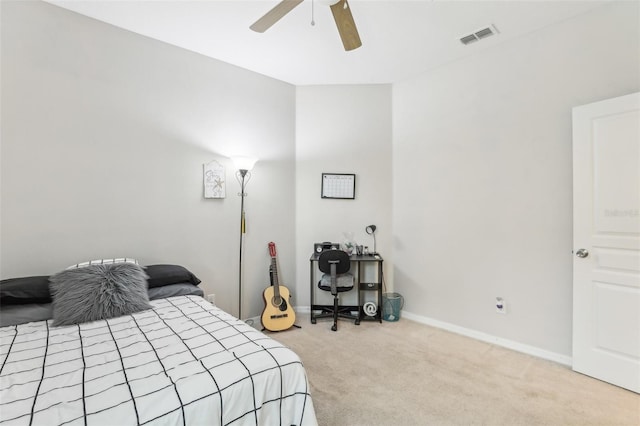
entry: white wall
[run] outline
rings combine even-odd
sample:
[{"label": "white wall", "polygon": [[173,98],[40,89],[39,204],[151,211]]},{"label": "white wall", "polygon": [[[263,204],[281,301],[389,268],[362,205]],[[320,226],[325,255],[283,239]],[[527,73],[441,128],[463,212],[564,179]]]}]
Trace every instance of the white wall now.
[{"label": "white wall", "polygon": [[[262,291],[268,284],[268,241],[278,241],[285,256],[292,256],[294,243],[294,186],[295,88],[290,85],[134,34],[42,2],[2,2],[2,56],[1,235],[0,278],[37,274],[52,274],[70,264],[96,258],[126,256],[138,258],[142,264],[172,263],[185,265],[202,279],[205,293],[216,292],[218,305],[232,313],[237,312],[237,289],[240,199],[229,156],[236,154],[254,155],[260,158],[248,187],[244,316],[257,315],[263,310]],[[217,158],[227,166],[227,198],[220,200],[203,199],[202,164]],[[280,275],[293,278],[295,265],[287,264]]]},{"label": "white wall", "polygon": [[[572,172],[571,107],[636,91],[640,88],[638,2],[616,2],[587,14],[506,43],[393,86],[393,179],[394,285],[406,298],[406,312],[565,355],[571,355],[572,305]],[[495,296],[505,297],[509,313],[505,316],[495,313]]]},{"label": "white wall", "polygon": [[[237,183],[228,169],[226,200],[202,199],[202,164],[217,158],[231,169],[227,156],[246,153],[260,157],[248,190],[244,316],[260,314],[262,289],[268,284],[268,241],[278,244],[280,279],[293,291],[295,306],[309,305],[308,260],[314,241],[342,241],[344,232],[353,232],[360,243],[372,245],[363,228],[372,222],[378,226],[378,249],[385,258],[387,284],[405,295],[407,312],[563,354],[571,354],[571,107],[639,90],[638,2],[618,2],[394,85],[295,87],[125,31],[41,2],[2,2],[2,56],[0,277],[53,273],[69,264],[98,257],[133,256],[145,263],[177,263],[187,266],[203,279],[205,292],[216,292],[219,306],[236,313],[239,203]],[[356,200],[320,200],[321,172],[357,173]],[[505,297],[510,312],[505,316],[494,314],[494,296]]]},{"label": "white wall", "polygon": [[[386,260],[387,282],[390,283],[391,259],[391,151],[391,85],[348,86],[305,86],[297,88],[296,115],[296,283],[297,306],[309,306],[309,259],[315,242],[329,241],[342,243],[345,232],[353,233],[357,242],[373,249],[372,238],[364,231],[367,225],[376,224],[377,249]],[[322,172],[329,173],[356,173],[356,189],[355,200],[320,199]],[[349,296],[344,295],[344,302],[349,302]],[[355,291],[351,296],[355,302]]]}]

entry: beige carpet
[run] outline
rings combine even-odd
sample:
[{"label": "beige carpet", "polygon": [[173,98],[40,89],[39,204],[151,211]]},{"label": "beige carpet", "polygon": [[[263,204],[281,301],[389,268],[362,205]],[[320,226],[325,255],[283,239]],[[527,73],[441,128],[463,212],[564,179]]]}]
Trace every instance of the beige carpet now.
[{"label": "beige carpet", "polygon": [[318,421],[321,426],[346,425],[587,425],[640,425],[640,395],[571,371],[568,367],[404,319],[397,322],[368,322],[356,327],[352,322],[341,320],[338,332],[331,332],[329,320],[319,320],[316,325],[310,324],[308,315],[298,315],[298,322],[303,328],[267,334],[290,347],[299,354],[307,370]]}]

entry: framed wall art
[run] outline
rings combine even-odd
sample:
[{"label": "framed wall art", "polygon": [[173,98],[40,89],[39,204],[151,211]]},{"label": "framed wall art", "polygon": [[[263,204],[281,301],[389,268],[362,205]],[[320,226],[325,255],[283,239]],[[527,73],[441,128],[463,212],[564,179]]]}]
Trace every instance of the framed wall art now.
[{"label": "framed wall art", "polygon": [[204,198],[226,198],[226,179],[224,166],[216,160],[203,165],[204,190]]}]

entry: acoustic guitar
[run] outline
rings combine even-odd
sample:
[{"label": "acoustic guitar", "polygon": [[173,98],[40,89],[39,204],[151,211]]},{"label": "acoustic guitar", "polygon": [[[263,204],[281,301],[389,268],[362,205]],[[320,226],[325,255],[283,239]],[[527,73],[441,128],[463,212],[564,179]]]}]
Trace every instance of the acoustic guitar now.
[{"label": "acoustic guitar", "polygon": [[278,278],[277,266],[276,247],[274,242],[268,243],[271,260],[271,264],[270,268],[272,281],[272,285],[265,289],[263,295],[265,303],[265,307],[261,317],[262,324],[265,329],[271,331],[280,331],[285,330],[293,326],[295,321],[295,313],[289,303],[290,294],[288,289],[285,286],[279,285]]}]

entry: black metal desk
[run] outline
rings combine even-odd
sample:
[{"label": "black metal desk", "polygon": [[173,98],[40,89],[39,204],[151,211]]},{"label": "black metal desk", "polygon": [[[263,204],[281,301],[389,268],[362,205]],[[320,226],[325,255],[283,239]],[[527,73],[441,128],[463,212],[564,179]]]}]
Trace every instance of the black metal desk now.
[{"label": "black metal desk", "polygon": [[[355,281],[354,286],[357,290],[358,305],[341,305],[341,306],[358,312],[358,318],[354,324],[359,325],[361,320],[370,320],[382,322],[382,288],[383,266],[383,260],[381,256],[377,255],[351,255],[351,262],[356,264],[354,279]],[[315,316],[314,311],[321,310],[324,308],[332,309],[334,305],[323,305],[315,304],[315,288],[319,280],[316,279],[317,263],[319,260],[319,254],[313,254],[310,258],[310,311],[311,323],[315,322]],[[377,291],[377,311],[374,316],[370,316],[365,313],[363,309],[362,291]],[[372,282],[360,282],[363,275],[363,268],[368,264],[377,263],[377,271],[376,280]]]}]

